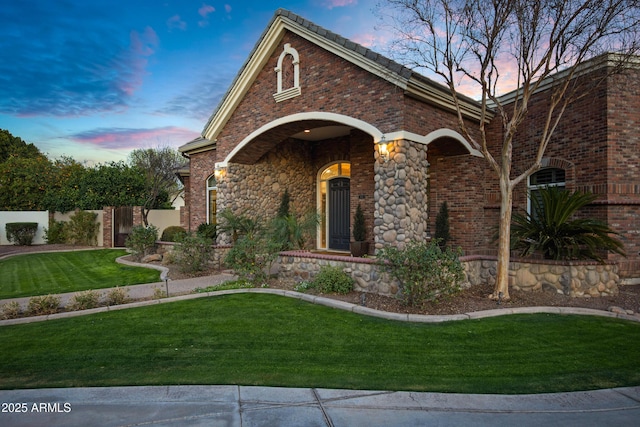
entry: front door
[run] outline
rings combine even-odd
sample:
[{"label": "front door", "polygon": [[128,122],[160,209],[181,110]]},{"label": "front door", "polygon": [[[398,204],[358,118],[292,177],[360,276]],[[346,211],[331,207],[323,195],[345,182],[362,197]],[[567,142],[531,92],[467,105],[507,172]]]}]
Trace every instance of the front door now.
[{"label": "front door", "polygon": [[349,250],[350,236],[350,178],[336,178],[329,181],[329,198],[328,209],[329,213],[328,217],[329,235],[329,249],[340,250]]}]

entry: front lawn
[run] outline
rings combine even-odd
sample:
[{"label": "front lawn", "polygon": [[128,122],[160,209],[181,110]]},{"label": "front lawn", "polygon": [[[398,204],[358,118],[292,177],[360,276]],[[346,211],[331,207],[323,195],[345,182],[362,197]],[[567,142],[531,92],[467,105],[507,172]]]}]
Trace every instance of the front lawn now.
[{"label": "front lawn", "polygon": [[63,293],[155,282],[160,281],[160,272],[152,269],[128,266],[116,263],[115,259],[126,254],[125,250],[100,249],[96,250],[32,254],[20,255],[5,259],[0,261],[0,299]]},{"label": "front lawn", "polygon": [[82,387],[127,385],[218,384],[482,393],[542,393],[640,385],[640,324],[602,317],[537,314],[502,316],[488,319],[430,324],[402,323],[359,315],[280,296],[263,294],[234,294],[38,323],[0,327],[0,388]]}]

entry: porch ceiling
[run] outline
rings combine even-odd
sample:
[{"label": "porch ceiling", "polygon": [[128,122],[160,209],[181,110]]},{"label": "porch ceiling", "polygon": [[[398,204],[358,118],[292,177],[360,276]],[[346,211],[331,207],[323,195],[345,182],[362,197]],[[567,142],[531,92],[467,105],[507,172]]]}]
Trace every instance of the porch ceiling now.
[{"label": "porch ceiling", "polygon": [[351,131],[351,127],[335,122],[323,120],[306,120],[295,122],[287,123],[268,130],[257,136],[236,153],[231,161],[235,163],[246,164],[255,164],[261,157],[274,148],[280,143],[289,138],[294,138],[309,141],[317,141],[347,135]]}]

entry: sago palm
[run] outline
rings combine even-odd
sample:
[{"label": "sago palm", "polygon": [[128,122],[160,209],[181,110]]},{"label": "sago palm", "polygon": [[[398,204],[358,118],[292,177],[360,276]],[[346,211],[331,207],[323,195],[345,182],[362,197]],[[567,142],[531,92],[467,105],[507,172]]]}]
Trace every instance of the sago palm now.
[{"label": "sago palm", "polygon": [[619,235],[603,221],[590,218],[573,218],[574,214],[582,208],[595,200],[596,196],[590,193],[564,191],[554,187],[539,190],[540,197],[532,197],[532,211],[537,215],[513,213],[511,245],[512,249],[519,250],[523,256],[539,252],[543,254],[546,259],[561,260],[578,259],[591,259],[602,262],[602,254],[606,251],[612,251],[624,256],[623,244],[611,235]]}]

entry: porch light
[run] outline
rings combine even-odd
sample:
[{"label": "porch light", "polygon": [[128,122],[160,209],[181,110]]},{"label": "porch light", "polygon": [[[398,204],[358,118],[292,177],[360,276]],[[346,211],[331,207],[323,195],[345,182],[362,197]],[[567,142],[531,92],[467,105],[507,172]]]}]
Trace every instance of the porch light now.
[{"label": "porch light", "polygon": [[225,168],[221,166],[216,166],[214,170],[214,175],[216,179],[219,179],[224,175],[226,168]]},{"label": "porch light", "polygon": [[389,159],[388,143],[387,143],[384,134],[379,141],[377,143],[378,147],[378,151],[380,155],[384,162],[387,162]]}]

